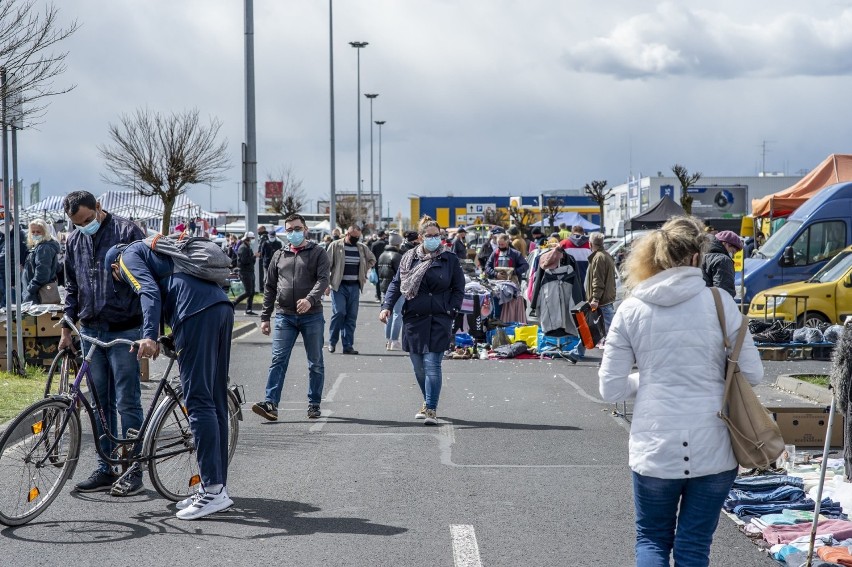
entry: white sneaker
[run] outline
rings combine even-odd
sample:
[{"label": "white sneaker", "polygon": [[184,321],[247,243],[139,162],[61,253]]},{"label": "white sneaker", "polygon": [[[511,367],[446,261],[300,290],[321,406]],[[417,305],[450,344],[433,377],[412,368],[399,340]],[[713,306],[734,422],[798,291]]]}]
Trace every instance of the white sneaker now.
[{"label": "white sneaker", "polygon": [[222,491],[218,494],[208,493],[210,492],[199,493],[198,497],[187,507],[178,511],[176,515],[178,519],[187,520],[195,520],[216,512],[222,511],[232,506],[233,502],[228,496],[226,488],[223,487]]},{"label": "white sneaker", "polygon": [[386,350],[391,350],[391,341],[386,341]]},{"label": "white sneaker", "polygon": [[393,340],[392,342],[391,340],[389,345],[388,350],[394,351],[396,350],[397,351],[402,350],[401,342],[397,340]]},{"label": "white sneaker", "polygon": [[436,413],[436,410],[426,409],[425,416],[424,425],[437,425],[439,424]]},{"label": "white sneaker", "polygon": [[415,419],[423,419],[427,418],[426,413],[427,410],[425,402],[421,405],[421,409],[415,414]]},{"label": "white sneaker", "polygon": [[178,510],[183,510],[189,507],[193,504],[198,500],[202,498],[204,493],[202,489],[197,492],[189,497],[185,499],[180,501],[175,505]]}]

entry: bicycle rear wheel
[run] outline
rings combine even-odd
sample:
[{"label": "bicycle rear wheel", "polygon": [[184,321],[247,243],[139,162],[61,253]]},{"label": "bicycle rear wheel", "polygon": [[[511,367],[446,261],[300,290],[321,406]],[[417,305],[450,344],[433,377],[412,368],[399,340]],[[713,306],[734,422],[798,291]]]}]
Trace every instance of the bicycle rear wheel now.
[{"label": "bicycle rear wheel", "polygon": [[76,466],[80,448],[81,430],[78,412],[72,412],[66,426],[61,427],[71,400],[54,399],[43,399],[28,407],[10,424],[0,439],[0,523],[9,526],[17,526],[29,522],[45,510],[56,497]]},{"label": "bicycle rear wheel", "polygon": [[[198,467],[194,441],[185,407],[173,398],[166,398],[157,409],[157,414],[151,424],[151,434],[146,443],[146,455],[151,458],[148,466],[151,483],[162,496],[173,501],[183,500],[196,492],[201,482],[200,472]],[[229,421],[228,442],[228,463],[231,459],[237,443],[239,423],[239,405],[229,391],[228,400]]]}]

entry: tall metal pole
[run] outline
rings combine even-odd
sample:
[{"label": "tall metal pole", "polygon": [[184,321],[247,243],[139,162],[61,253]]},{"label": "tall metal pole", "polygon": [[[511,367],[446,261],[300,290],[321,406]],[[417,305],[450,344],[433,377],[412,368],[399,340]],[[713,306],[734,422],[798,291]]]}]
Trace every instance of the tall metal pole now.
[{"label": "tall metal pole", "polygon": [[[12,169],[12,189],[14,208],[12,219],[14,223],[11,229],[11,239],[6,242],[12,245],[7,247],[7,258],[11,254],[15,261],[12,268],[15,279],[15,301],[17,322],[16,327],[16,339],[18,356],[23,368],[25,367],[25,353],[23,347],[23,337],[22,333],[23,323],[23,314],[21,310],[22,296],[22,285],[19,267],[24,259],[20,257],[21,251],[20,240],[21,232],[19,228],[19,205],[21,197],[18,187],[17,148],[16,122],[14,118],[10,125],[11,135]],[[22,111],[21,106],[17,106],[18,111]]]},{"label": "tall metal pole", "polygon": [[[0,127],[2,127],[2,197],[5,217],[3,225],[4,241],[7,245],[7,253],[9,249],[10,237],[9,194],[8,181],[9,177],[8,152],[7,100],[7,76],[5,67],[0,67]],[[4,257],[5,279],[6,331],[6,359],[10,366],[7,370],[11,370],[12,350],[11,331],[12,327],[11,298],[11,256],[8,252]]]},{"label": "tall metal pole", "polygon": [[370,182],[371,180],[370,189],[371,221],[375,229],[378,226],[376,214],[376,210],[374,194],[374,184],[373,161],[373,101],[379,94],[365,94],[365,97],[369,99],[370,103]]},{"label": "tall metal pole", "polygon": [[257,225],[257,182],[255,100],[254,54],[253,43],[253,0],[245,0],[245,109],[246,115],[245,119],[246,135],[243,169],[243,180],[244,200],[246,204],[246,232]]},{"label": "tall metal pole", "polygon": [[368,45],[368,42],[350,42],[350,46],[356,49],[357,55],[357,123],[357,159],[356,208],[357,212],[356,217],[359,223],[363,223],[362,214],[362,208],[361,171],[361,133],[360,110],[360,98],[361,94],[360,87],[360,50]]},{"label": "tall metal pole", "polygon": [[382,225],[382,208],[383,204],[382,181],[382,126],[387,122],[383,120],[378,120],[374,122],[379,126],[379,181],[378,188],[379,210],[379,225]]},{"label": "tall metal pole", "polygon": [[337,226],[336,217],[336,194],[335,171],[335,129],[334,106],[333,36],[333,0],[329,0],[329,59],[330,91],[330,187],[329,230],[331,234]]}]

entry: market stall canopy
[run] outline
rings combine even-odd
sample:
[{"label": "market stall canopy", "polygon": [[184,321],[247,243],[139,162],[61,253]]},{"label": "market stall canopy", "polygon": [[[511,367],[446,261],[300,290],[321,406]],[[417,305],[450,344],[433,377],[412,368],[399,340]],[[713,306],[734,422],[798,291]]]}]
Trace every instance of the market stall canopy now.
[{"label": "market stall canopy", "polygon": [[630,219],[625,224],[625,230],[638,230],[653,229],[661,227],[671,217],[685,214],[685,210],[669,196],[664,196],[654,207]]},{"label": "market stall canopy", "polygon": [[[589,221],[576,212],[561,212],[556,215],[555,220],[556,225],[558,226],[564,223],[568,228],[578,225],[583,227],[587,231],[592,231],[600,229],[600,226]],[[545,217],[545,219],[529,226],[550,226],[550,221],[549,217]]]},{"label": "market stall canopy", "polygon": [[789,215],[811,197],[826,187],[841,182],[852,181],[852,154],[832,154],[803,178],[791,187],[771,195],[758,199],[752,199],[752,216],[757,217],[784,217]]},{"label": "market stall canopy", "polygon": [[27,207],[21,211],[22,221],[28,222],[35,219],[42,219],[51,222],[57,222],[63,220],[65,217],[63,206],[64,196],[49,196],[42,200]]}]

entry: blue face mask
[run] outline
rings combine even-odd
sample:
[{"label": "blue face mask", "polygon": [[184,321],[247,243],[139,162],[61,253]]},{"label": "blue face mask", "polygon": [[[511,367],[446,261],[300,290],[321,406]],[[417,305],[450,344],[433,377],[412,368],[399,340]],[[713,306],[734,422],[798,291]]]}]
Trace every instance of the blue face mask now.
[{"label": "blue face mask", "polygon": [[93,236],[98,230],[100,226],[100,222],[98,219],[96,214],[95,219],[88,224],[84,226],[74,225],[79,230],[84,234],[89,236]]},{"label": "blue face mask", "polygon": [[426,237],[423,244],[425,249],[430,252],[435,251],[441,244],[442,239],[439,235],[434,237]]},{"label": "blue face mask", "polygon": [[305,231],[294,231],[286,233],[286,236],[290,244],[295,247],[300,246],[304,242],[305,238]]}]

